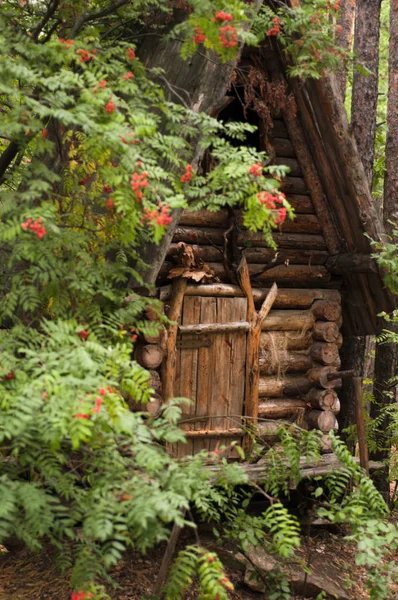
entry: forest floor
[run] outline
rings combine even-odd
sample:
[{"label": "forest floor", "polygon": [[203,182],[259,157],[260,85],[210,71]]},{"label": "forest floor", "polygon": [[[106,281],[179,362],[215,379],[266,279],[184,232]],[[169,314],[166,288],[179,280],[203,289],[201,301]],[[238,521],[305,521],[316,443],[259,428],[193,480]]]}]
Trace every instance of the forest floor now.
[{"label": "forest floor", "polygon": [[[70,600],[71,594],[68,578],[69,574],[62,575],[56,570],[53,559],[54,555],[50,548],[32,555],[25,550],[0,553],[0,600]],[[341,582],[348,579],[351,583],[348,593],[351,600],[364,600],[368,598],[365,588],[365,571],[355,566],[355,551],[345,543],[340,533],[334,533],[324,528],[314,529],[310,536],[303,536],[302,541],[301,556],[309,565],[319,562],[327,566],[328,576]],[[164,549],[164,544],[144,557],[133,552],[126,554],[111,574],[118,587],[105,586],[112,600],[139,600],[150,595],[157,576]],[[230,595],[231,600],[263,600],[264,594],[251,591],[244,583],[242,573],[226,566],[226,572],[236,588]],[[191,590],[186,596],[186,600],[192,600],[196,598],[195,590]],[[182,537],[181,545],[194,541]],[[304,596],[292,596],[292,600],[302,600]],[[394,597],[398,598],[398,587]]]}]

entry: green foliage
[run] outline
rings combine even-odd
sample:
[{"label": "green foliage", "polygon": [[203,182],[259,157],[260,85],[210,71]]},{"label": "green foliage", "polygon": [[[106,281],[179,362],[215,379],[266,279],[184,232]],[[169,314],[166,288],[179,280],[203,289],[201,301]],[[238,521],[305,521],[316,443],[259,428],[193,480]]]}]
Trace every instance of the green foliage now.
[{"label": "green foliage", "polygon": [[348,61],[349,57],[345,49],[336,45],[336,37],[339,30],[338,20],[340,2],[331,0],[302,0],[297,7],[290,7],[288,3],[278,3],[278,7],[275,13],[266,3],[262,8],[259,15],[256,19],[252,30],[257,36],[259,40],[275,37],[279,40],[289,57],[291,63],[288,69],[290,75],[296,77],[317,79],[329,72],[336,71],[343,63]]}]

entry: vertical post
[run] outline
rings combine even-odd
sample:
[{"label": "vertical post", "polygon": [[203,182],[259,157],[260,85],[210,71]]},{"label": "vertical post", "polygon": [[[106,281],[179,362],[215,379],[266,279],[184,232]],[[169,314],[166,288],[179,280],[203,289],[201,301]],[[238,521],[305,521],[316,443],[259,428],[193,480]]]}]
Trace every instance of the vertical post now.
[{"label": "vertical post", "polygon": [[168,317],[170,321],[167,331],[167,339],[166,356],[162,366],[162,379],[164,400],[167,402],[174,396],[174,387],[176,360],[176,342],[178,327],[178,320],[181,314],[183,300],[187,284],[187,279],[181,278],[173,280],[172,287],[172,291],[170,307],[168,313]]},{"label": "vertical post", "polygon": [[369,466],[368,449],[365,431],[365,427],[363,407],[362,396],[362,381],[361,377],[354,377],[353,382],[355,397],[356,416],[358,436],[358,440],[360,461],[360,465],[369,473]]},{"label": "vertical post", "polygon": [[[274,283],[267,295],[258,313],[256,313],[248,266],[245,258],[243,257],[239,265],[237,272],[240,285],[248,300],[248,305],[247,318],[250,325],[247,340],[246,363],[245,400],[245,416],[250,417],[249,424],[257,425],[258,417],[259,365],[260,338],[262,322],[268,314],[277,296],[278,290],[277,285]],[[245,436],[244,444],[249,450],[251,445],[249,436]]]}]

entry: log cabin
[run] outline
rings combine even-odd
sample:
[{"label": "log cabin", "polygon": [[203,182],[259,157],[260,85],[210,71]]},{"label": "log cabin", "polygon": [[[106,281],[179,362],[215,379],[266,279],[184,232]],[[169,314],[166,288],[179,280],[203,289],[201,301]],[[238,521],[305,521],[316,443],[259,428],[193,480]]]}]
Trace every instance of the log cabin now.
[{"label": "log cabin", "polygon": [[[151,370],[156,393],[153,410],[163,401],[175,396],[192,398],[192,406],[184,408],[181,425],[186,430],[187,442],[174,449],[178,457],[214,448],[234,440],[250,448],[248,429],[255,424],[258,438],[269,440],[275,436],[280,423],[296,423],[302,427],[319,429],[325,433],[338,428],[342,377],[352,375],[341,362],[339,352],[345,336],[375,334],[379,326],[377,314],[392,309],[392,302],[372,253],[371,240],[383,237],[382,226],[374,205],[336,83],[332,77],[303,82],[287,77],[286,60],[274,40],[268,39],[261,49],[244,49],[235,82],[217,116],[223,120],[247,120],[258,128],[247,143],[267,152],[271,163],[288,165],[290,170],[281,187],[295,211],[295,220],[284,222],[273,235],[278,251],[268,248],[262,234],[245,230],[241,222],[239,210],[223,209],[217,212],[187,210],[182,213],[157,281],[158,296],[164,303],[168,316],[179,325],[170,325],[167,338],[147,340],[139,350],[139,362]],[[183,277],[170,279],[171,270],[183,266],[196,272],[195,280]]]}]

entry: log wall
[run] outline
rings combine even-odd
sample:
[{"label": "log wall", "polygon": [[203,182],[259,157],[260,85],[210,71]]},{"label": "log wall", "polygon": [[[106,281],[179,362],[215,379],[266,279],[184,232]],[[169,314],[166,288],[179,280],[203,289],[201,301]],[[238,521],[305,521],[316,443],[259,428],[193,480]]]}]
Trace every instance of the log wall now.
[{"label": "log wall", "polygon": [[[320,429],[325,432],[337,427],[336,417],[340,407],[336,391],[341,383],[340,379],[329,380],[327,375],[340,369],[339,349],[341,345],[341,278],[328,267],[333,249],[325,237],[315,209],[312,194],[320,194],[308,177],[308,169],[304,168],[289,135],[290,130],[280,116],[274,119],[273,132],[268,132],[266,149],[274,158],[275,163],[288,165],[290,170],[281,187],[295,211],[296,219],[284,223],[272,234],[277,246],[277,253],[267,245],[262,234],[246,231],[238,212],[233,220],[234,259],[244,256],[248,264],[255,303],[258,310],[274,281],[278,286],[278,293],[272,309],[262,325],[259,356],[258,419],[263,431],[269,420],[298,421],[301,426]],[[224,438],[240,440],[238,422],[232,424],[221,415],[229,414],[229,403],[234,402],[231,386],[236,385],[245,377],[244,369],[236,356],[234,338],[239,341],[236,347],[242,351],[249,324],[244,316],[244,295],[238,284],[230,246],[228,250],[229,265],[225,265],[227,232],[231,226],[231,216],[225,208],[217,212],[184,210],[158,278],[160,299],[168,306],[172,293],[168,273],[179,261],[179,241],[191,245],[197,260],[203,261],[211,268],[214,275],[213,284],[187,283],[179,331],[180,341],[197,339],[198,348],[178,349],[176,395],[192,397],[193,405],[186,412],[187,445],[176,450],[179,455],[215,448]],[[236,309],[219,309],[228,298],[240,301],[240,319],[230,319]],[[244,415],[244,399],[239,399],[239,406],[235,402],[233,414]],[[218,396],[213,394],[215,380],[222,391]],[[200,345],[199,339],[208,341],[209,346]],[[216,370],[222,370],[224,374],[220,381]],[[234,360],[240,365],[234,372]]]}]

